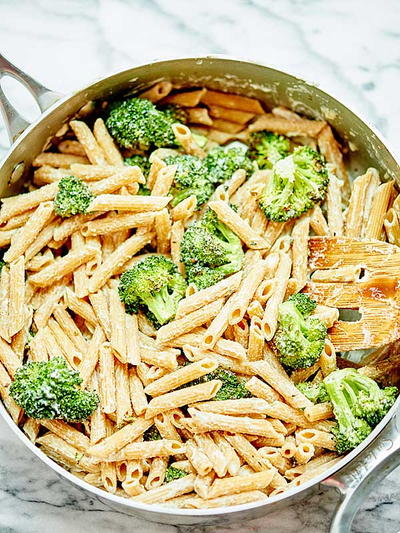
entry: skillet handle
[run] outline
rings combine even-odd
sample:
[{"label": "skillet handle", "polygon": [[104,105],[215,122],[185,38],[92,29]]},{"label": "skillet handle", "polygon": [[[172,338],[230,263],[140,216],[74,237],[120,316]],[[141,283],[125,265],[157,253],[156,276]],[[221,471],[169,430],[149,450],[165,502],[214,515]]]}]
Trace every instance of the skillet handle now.
[{"label": "skillet handle", "polygon": [[[35,99],[41,111],[43,112],[60,98],[61,94],[55,92],[50,90],[35,80],[30,76],[8,61],[5,57],[0,54],[0,79],[4,76],[10,76],[22,83],[31,93]],[[19,113],[10,102],[0,86],[0,108],[6,125],[11,143],[16,139],[29,124]]]},{"label": "skillet handle", "polygon": [[386,427],[370,445],[365,449],[361,455],[340,471],[322,482],[322,485],[335,488],[340,493],[340,501],[337,507],[335,515],[331,524],[330,533],[350,533],[353,520],[357,512],[372,490],[393,470],[400,464],[400,415],[396,413]]}]

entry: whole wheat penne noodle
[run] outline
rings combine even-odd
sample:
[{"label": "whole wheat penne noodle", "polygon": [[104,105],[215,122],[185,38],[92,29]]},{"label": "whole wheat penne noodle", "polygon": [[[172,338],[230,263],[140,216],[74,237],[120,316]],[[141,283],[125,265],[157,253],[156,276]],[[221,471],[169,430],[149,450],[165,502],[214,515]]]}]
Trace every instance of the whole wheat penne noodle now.
[{"label": "whole wheat penne noodle", "polygon": [[163,102],[163,103],[173,104],[186,107],[196,107],[200,102],[202,98],[206,93],[207,91],[205,88],[201,88],[201,89],[185,91],[181,91],[168,95]]},{"label": "whole wheat penne noodle", "polygon": [[99,467],[93,460],[93,459],[79,452],[79,450],[58,436],[53,433],[49,432],[37,439],[36,442],[41,448],[45,450],[48,455],[61,459],[64,464],[68,465],[75,470],[96,473],[99,471]]},{"label": "whole wheat penne noodle", "polygon": [[130,393],[130,388],[128,370],[128,366],[117,360],[115,362],[115,374],[116,396],[116,404],[117,426],[121,425],[126,420],[132,415],[132,411]]},{"label": "whole wheat penne noodle", "polygon": [[126,211],[141,212],[159,210],[163,209],[170,202],[170,197],[152,196],[119,195],[111,194],[103,194],[96,197],[92,202],[89,209],[94,212],[103,211],[110,211],[114,210],[121,211]]},{"label": "whole wheat penne noodle", "polygon": [[1,270],[0,279],[0,336],[8,342],[10,342],[11,338],[9,332],[9,310],[10,288],[10,272],[8,267],[4,266]]},{"label": "whole wheat penne noodle", "polygon": [[108,164],[118,166],[123,166],[123,159],[114,141],[108,131],[103,120],[104,119],[99,118],[95,121],[93,130],[94,136],[97,142],[97,144],[100,148]]},{"label": "whole wheat penne noodle", "polygon": [[255,374],[257,374],[273,388],[282,395],[290,406],[299,409],[312,405],[312,403],[298,390],[290,379],[280,363],[270,357],[263,361],[258,361],[250,363],[249,364]]},{"label": "whole wheat penne noodle", "polygon": [[284,443],[281,448],[280,451],[281,455],[286,459],[290,459],[294,457],[296,453],[297,449],[296,442],[294,436],[290,435],[285,437]]},{"label": "whole wheat penne noodle", "polygon": [[43,202],[34,212],[28,220],[25,225],[21,227],[18,231],[13,234],[10,247],[4,255],[4,261],[9,262],[16,260],[19,256],[23,254],[30,244],[34,241],[41,230],[51,218],[53,214],[53,206],[51,202]]},{"label": "whole wheat penne noodle", "polygon": [[215,443],[216,443],[226,459],[227,465],[227,470],[230,475],[233,476],[237,475],[240,469],[240,459],[234,448],[232,446],[225,438],[222,433],[218,432],[213,432],[212,435]]},{"label": "whole wheat penne noodle", "polygon": [[282,456],[278,447],[265,446],[258,449],[258,454],[262,457],[268,460],[274,467],[278,469],[278,471],[284,474],[288,468],[290,468],[291,464],[289,460]]},{"label": "whole wheat penne noodle", "polygon": [[121,486],[125,493],[130,497],[134,497],[145,492],[145,489],[138,479],[131,479],[130,480],[126,480],[122,482]]},{"label": "whole wheat penne noodle", "polygon": [[124,427],[118,430],[114,433],[97,444],[90,447],[87,451],[88,454],[106,460],[113,454],[115,454],[130,443],[134,441],[138,438],[152,425],[152,421],[148,421],[142,418],[138,418],[133,422],[124,426]]},{"label": "whole wheat penne noodle", "polygon": [[207,400],[215,396],[222,384],[222,382],[218,380],[214,380],[207,382],[171,392],[155,397],[150,401],[145,415],[146,419],[152,418],[162,412],[189,404],[198,401]]},{"label": "whole wheat penne noodle", "polygon": [[137,315],[133,315],[125,314],[126,346],[126,354],[127,362],[133,365],[137,365],[140,361],[139,335],[138,334],[138,324]]},{"label": "whole wheat penne noodle", "polygon": [[[70,168],[70,173],[77,177],[89,182],[101,180],[109,177],[115,174],[124,174],[132,175],[132,167],[128,167],[124,168],[123,167],[103,164],[104,165],[92,165],[72,164]],[[138,171],[134,171],[135,174]]]},{"label": "whole wheat penne noodle", "polygon": [[34,286],[45,287],[59,280],[63,277],[71,273],[79,267],[87,262],[95,256],[96,250],[87,246],[75,251],[71,251],[66,255],[55,260],[53,263],[46,267],[41,271],[34,274],[30,277],[30,281]]},{"label": "whole wheat penne noodle", "polygon": [[249,113],[260,114],[265,113],[259,101],[255,99],[239,95],[215,91],[208,90],[201,96],[201,102],[209,106],[217,106],[225,108],[248,112]]},{"label": "whole wheat penne noodle", "polygon": [[365,196],[365,200],[363,208],[363,220],[362,224],[361,237],[365,237],[367,227],[370,219],[372,207],[375,197],[381,182],[378,171],[374,168],[370,167],[372,168],[368,168],[367,173],[370,174],[370,180]]},{"label": "whole wheat penne noodle", "polygon": [[336,352],[333,344],[328,337],[325,341],[324,349],[319,359],[319,362],[323,376],[325,377],[337,369]]},{"label": "whole wheat penne noodle", "polygon": [[172,221],[182,220],[185,221],[191,217],[196,209],[197,205],[197,199],[195,195],[191,195],[180,202],[171,210]]},{"label": "whole wheat penne noodle", "polygon": [[72,368],[78,368],[80,365],[83,356],[82,352],[77,351],[73,343],[60,326],[52,317],[48,321],[47,326],[52,334],[62,352]]},{"label": "whole wheat penne noodle", "polygon": [[[34,444],[36,440],[39,433],[41,424],[38,420],[30,418],[28,418],[24,424],[22,428],[24,432]],[[0,392],[2,387],[0,383]],[[4,405],[6,403],[3,398]],[[23,410],[20,407],[21,411]]]},{"label": "whole wheat penne noodle", "polygon": [[254,112],[249,112],[243,111],[236,109],[231,109],[217,105],[209,105],[209,114],[214,118],[227,120],[233,122],[244,125],[251,120],[254,116]]},{"label": "whole wheat penne noodle", "polygon": [[[102,410],[101,406],[99,405],[90,417],[90,432],[89,436],[91,445],[97,444],[100,440],[104,439],[107,435],[107,426],[106,417]],[[90,382],[90,386],[91,390],[98,392],[99,388],[97,372],[95,371],[91,374]]]},{"label": "whole wheat penne noodle", "polygon": [[205,349],[213,349],[215,345],[222,336],[227,328],[229,324],[229,318],[231,302],[233,297],[232,295],[225,303],[221,308],[209,325],[207,329],[204,334],[202,345]]},{"label": "whole wheat penne noodle", "polygon": [[156,232],[157,242],[157,252],[162,254],[166,254],[169,252],[170,246],[171,222],[168,209],[164,208],[155,215],[154,220]]},{"label": "whole wheat penne noodle", "polygon": [[294,457],[298,465],[299,464],[304,464],[311,460],[315,453],[315,448],[313,444],[309,442],[302,442],[297,445],[296,451]]},{"label": "whole wheat penne noodle", "polygon": [[252,374],[253,372],[246,362],[228,357],[212,351],[203,349],[198,347],[188,345],[184,345],[183,350],[187,358],[191,361],[197,361],[203,359],[207,357],[211,358],[217,362],[220,367],[233,372],[246,375]]},{"label": "whole wheat penne noodle", "polygon": [[262,322],[263,331],[266,341],[271,340],[276,330],[278,319],[278,309],[284,298],[292,265],[291,259],[289,255],[280,254],[280,260],[275,274],[276,282],[275,290],[271,297],[268,300],[265,307]]},{"label": "whole wheat penne noodle", "polygon": [[[69,176],[73,173],[67,168],[56,168],[47,165],[43,165],[35,170],[33,176],[33,183],[37,186],[41,186],[59,181],[63,177]],[[85,164],[81,166],[89,166]]]},{"label": "whole wheat penne noodle", "polygon": [[53,234],[55,227],[59,224],[59,219],[57,219],[52,222],[43,228],[35,240],[28,248],[25,252],[25,261],[27,262],[31,259],[38,253],[47,245],[50,243],[53,238]]},{"label": "whole wheat penne noodle", "polygon": [[39,254],[32,259],[25,265],[26,269],[32,272],[36,272],[47,266],[54,261],[54,255],[52,250],[48,249],[41,254]]},{"label": "whole wheat penne noodle", "polygon": [[131,255],[135,255],[144,246],[151,241],[153,234],[151,233],[147,233],[140,235],[134,235],[128,239],[106,258],[103,262],[95,271],[89,281],[89,293],[95,292],[103,286],[114,273],[118,271]]},{"label": "whole wheat penne noodle", "polygon": [[104,413],[114,413],[116,410],[116,395],[115,372],[115,366],[114,357],[109,345],[104,344],[100,347],[99,356],[99,368],[100,372],[98,377],[99,383],[101,401],[101,405]]},{"label": "whole wheat penne noodle", "polygon": [[190,382],[215,370],[218,365],[214,360],[205,358],[200,361],[192,363],[164,376],[145,387],[145,393],[153,397],[162,395],[186,383]]},{"label": "whole wheat penne noodle", "polygon": [[270,469],[271,468],[271,464],[268,459],[266,459],[258,453],[258,451],[243,435],[237,434],[231,434],[225,433],[224,436],[226,440],[230,443],[237,453],[253,470],[257,472]]},{"label": "whole wheat penne noodle", "polygon": [[179,302],[175,318],[178,319],[220,298],[224,298],[238,289],[242,278],[242,272],[238,272],[217,283],[211,287],[198,291],[192,295],[183,299]]},{"label": "whole wheat penne noodle", "polygon": [[31,209],[27,211],[25,211],[25,212],[15,216],[2,225],[1,228],[2,231],[9,231],[20,227],[23,226],[33,213],[35,209]]},{"label": "whole wheat penne noodle", "polygon": [[146,410],[148,406],[148,401],[146,395],[144,391],[143,385],[134,368],[129,369],[129,382],[131,402],[134,411],[137,416],[142,415]]},{"label": "whole wheat penne noodle", "polygon": [[222,355],[235,359],[236,359],[240,362],[244,362],[246,358],[246,351],[241,344],[235,341],[232,341],[228,339],[220,338],[216,343],[213,348],[216,353]]},{"label": "whole wheat penne noodle", "polygon": [[4,366],[11,377],[13,377],[16,371],[21,365],[21,361],[9,345],[4,340],[0,338],[0,361]]},{"label": "whole wheat penne noodle", "polygon": [[305,408],[304,413],[305,417],[311,422],[315,422],[315,421],[328,419],[334,417],[332,406],[330,402],[325,402],[323,403],[315,404],[315,405]]},{"label": "whole wheat penne noodle", "polygon": [[77,138],[80,143],[83,147],[90,162],[91,163],[101,165],[111,161],[106,161],[105,154],[87,125],[83,122],[78,120],[74,120],[70,122],[70,126]]},{"label": "whole wheat penne noodle", "polygon": [[210,487],[215,478],[215,473],[213,470],[207,474],[203,476],[197,474],[194,484],[194,492],[201,498],[206,498]]},{"label": "whole wheat penne noodle", "polygon": [[267,406],[264,400],[257,398],[242,398],[240,399],[198,402],[190,406],[198,410],[203,411],[228,415],[239,416],[244,414],[248,415],[253,414],[264,414]]},{"label": "whole wheat penne noodle", "polygon": [[255,361],[263,359],[264,337],[262,329],[262,320],[257,317],[252,317],[250,322],[248,342],[248,361]]},{"label": "whole wheat penne noodle", "polygon": [[268,259],[257,262],[246,274],[239,290],[231,300],[230,304],[229,321],[231,325],[236,324],[242,320],[257,289],[263,279],[278,263],[279,259],[278,254],[271,254]]},{"label": "whole wheat penne noodle", "polygon": [[336,268],[332,268],[323,270],[315,270],[311,276],[311,280],[318,282],[353,282],[358,280],[360,276],[362,267],[359,263],[354,265],[350,265],[340,266]]},{"label": "whole wheat penne noodle", "polygon": [[81,362],[79,366],[79,372],[82,379],[82,387],[86,387],[89,382],[97,364],[99,359],[99,355],[100,347],[105,340],[105,337],[102,329],[98,326],[97,326],[89,343],[88,344],[87,351],[83,353],[83,357]]},{"label": "whole wheat penne noodle", "polygon": [[40,154],[33,160],[32,165],[34,167],[40,167],[44,165],[59,168],[64,168],[68,169],[71,164],[79,163],[80,164],[89,164],[89,160],[85,157],[69,154],[65,154],[48,152],[44,152]]},{"label": "whole wheat penne noodle", "polygon": [[[295,424],[301,427],[307,427],[310,425],[308,420],[304,416],[300,410],[294,408],[289,405],[278,400],[273,401],[265,407],[265,411],[268,416],[275,418],[282,421]],[[313,404],[310,402],[312,407]]]},{"label": "whole wheat penne noodle", "polygon": [[161,157],[157,157],[153,151],[150,158],[151,164],[148,177],[147,180],[147,186],[151,191],[157,179],[157,177],[159,173],[162,169],[166,167],[166,162],[165,164]]},{"label": "whole wheat penne noodle", "polygon": [[328,224],[325,218],[319,205],[316,205],[311,212],[310,221],[310,225],[313,230],[317,235],[322,236],[329,234],[329,229]]},{"label": "whole wheat penne noodle", "polygon": [[309,379],[310,377],[318,372],[320,367],[319,362],[318,360],[315,364],[309,367],[301,369],[297,369],[292,372],[290,377],[291,379],[295,384],[300,383]]},{"label": "whole wheat penne noodle", "polygon": [[108,340],[112,339],[111,338],[111,328],[109,311],[108,306],[108,302],[107,295],[105,290],[100,290],[95,293],[89,294],[89,300],[95,315],[96,323],[100,324]]},{"label": "whole wheat penne noodle", "polygon": [[168,457],[154,457],[151,463],[150,468],[145,485],[146,489],[149,490],[156,488],[160,486],[164,483],[166,471],[168,464]]},{"label": "whole wheat penne noodle", "polygon": [[0,247],[3,248],[7,246],[11,243],[13,237],[18,233],[18,229],[14,229],[10,230],[0,231]]},{"label": "whole wheat penne noodle", "polygon": [[58,186],[57,183],[52,183],[30,192],[7,198],[2,199],[2,205],[0,213],[0,222],[3,223],[7,221],[16,215],[18,215],[38,206],[40,203],[53,200],[58,190]]},{"label": "whole wheat penne noodle", "polygon": [[172,129],[174,133],[175,137],[178,142],[182,147],[187,154],[194,155],[200,157],[204,157],[205,153],[203,149],[199,147],[192,134],[188,127],[180,123],[172,124]]},{"label": "whole wheat penne noodle", "polygon": [[203,433],[199,434],[195,434],[194,439],[197,445],[205,454],[210,461],[216,474],[220,477],[224,477],[227,472],[228,460],[223,454],[220,449],[214,441],[212,435],[208,433]]},{"label": "whole wheat penne noodle", "polygon": [[188,314],[184,317],[173,321],[168,324],[161,327],[157,333],[157,344],[160,345],[168,343],[172,339],[189,332],[196,327],[202,325],[216,316],[222,307],[223,303],[223,299],[220,298],[211,303],[206,305],[199,309]]},{"label": "whole wheat penne noodle", "polygon": [[173,183],[177,167],[176,165],[169,165],[160,169],[157,174],[151,192],[151,196],[159,196],[157,197],[167,196]]},{"label": "whole wheat penne noodle", "polygon": [[261,489],[264,489],[269,486],[275,474],[276,470],[274,469],[264,471],[246,475],[215,480],[208,494],[208,498],[212,499],[221,496]]},{"label": "whole wheat penne noodle", "polygon": [[164,368],[170,370],[174,370],[178,367],[177,358],[177,354],[180,352],[174,351],[156,349],[145,347],[141,345],[140,348],[140,356],[142,361],[148,364]]},{"label": "whole wheat penne noodle", "polygon": [[336,175],[344,183],[344,190],[348,192],[349,188],[349,179],[347,171],[343,161],[343,157],[339,145],[334,137],[331,127],[327,124],[320,132],[317,140],[319,149],[326,160],[326,161],[332,165]]},{"label": "whole wheat penne noodle", "polygon": [[299,281],[299,286],[304,286],[307,279],[308,255],[308,241],[310,222],[310,218],[307,216],[303,216],[297,220],[293,228],[292,233],[293,240],[292,247],[292,256],[293,260],[292,267],[292,276]]},{"label": "whole wheat penne noodle", "polygon": [[[161,413],[154,418],[154,423],[160,434],[163,439],[166,439],[178,441],[182,441],[182,438],[178,432],[176,428],[172,423],[170,412]],[[175,458],[177,459],[180,455],[178,454]]]},{"label": "whole wheat penne noodle", "polygon": [[[261,320],[264,314],[264,310],[263,306],[265,307],[266,302],[270,299],[276,288],[278,280],[274,278],[272,279],[267,279],[262,281],[258,287],[255,293],[255,298],[254,302],[261,306],[262,311],[261,316]],[[289,286],[290,279],[288,283]]]},{"label": "whole wheat penne noodle", "polygon": [[[189,412],[192,417],[189,422],[192,429],[196,432],[204,432],[218,430],[239,433],[243,433],[251,435],[256,435],[274,437],[278,435],[271,425],[271,423],[263,419],[256,419],[244,416],[237,417],[215,413],[210,413],[203,411],[198,411],[192,408],[189,408]],[[189,420],[185,419],[185,423]]]},{"label": "whole wheat penne noodle", "polygon": [[108,292],[111,336],[110,343],[116,357],[123,363],[127,363],[126,342],[126,334],[125,311],[124,305],[120,299],[116,289],[110,289]]},{"label": "whole wheat penne noodle", "polygon": [[97,214],[83,214],[79,215],[76,215],[62,220],[62,222],[55,226],[53,233],[53,239],[56,241],[62,241],[73,234],[75,232],[81,230],[84,225],[89,221],[99,215]]},{"label": "whole wheat penne noodle", "polygon": [[[20,424],[24,415],[24,412],[20,406],[19,407],[9,394],[9,387],[11,380],[9,374],[12,375],[9,368],[7,368],[8,374],[4,366],[0,363],[0,396],[3,402],[4,406],[7,410],[14,422],[18,425]],[[5,342],[1,339],[0,339],[1,343]],[[2,360],[0,353],[0,361]]]},{"label": "whole wheat penne noodle", "polygon": [[318,136],[322,129],[327,124],[324,121],[310,120],[302,118],[294,120],[278,117],[270,113],[260,115],[249,127],[249,131],[252,132],[266,130],[274,132],[278,134],[283,134],[289,136],[304,135],[313,138]]},{"label": "whole wheat penne noodle", "polygon": [[292,480],[306,472],[310,472],[337,458],[337,454],[330,452],[324,452],[323,454],[313,458],[307,464],[299,465],[295,467],[289,469],[285,474],[288,480]]},{"label": "whole wheat penne noodle", "polygon": [[327,432],[314,429],[303,429],[296,432],[296,441],[301,442],[309,442],[315,446],[317,446],[331,450],[336,450],[336,446],[334,438],[332,434]]},{"label": "whole wheat penne noodle", "polygon": [[[238,505],[266,499],[268,497],[262,491],[256,490],[248,491],[230,495],[204,499],[200,497],[187,497],[183,504],[183,508],[194,509],[204,509]],[[174,500],[170,500],[171,504],[172,504]]]},{"label": "whole wheat penne noodle", "polygon": [[394,181],[390,181],[379,186],[374,198],[371,209],[371,214],[366,229],[365,238],[370,239],[380,239],[382,231],[385,215],[388,209],[389,203],[393,188]]},{"label": "whole wheat penne noodle", "polygon": [[342,209],[342,183],[335,175],[331,173],[328,185],[327,194],[327,214],[329,233],[332,236],[342,236],[344,223]]},{"label": "whole wheat penne noodle", "polygon": [[384,219],[384,226],[388,242],[395,245],[400,246],[400,227],[399,218],[395,209],[391,207],[387,212]]},{"label": "whole wheat penne noodle", "polygon": [[60,420],[50,420],[42,419],[40,422],[44,427],[71,445],[78,450],[84,452],[89,448],[90,444],[89,438],[80,431],[75,428],[69,424]]},{"label": "whole wheat penne noodle", "polygon": [[183,263],[180,260],[180,245],[185,229],[182,220],[178,220],[172,224],[171,231],[171,237],[170,235],[171,243],[170,242],[171,250],[171,257],[173,261],[178,267],[180,273],[184,274],[185,271]]},{"label": "whole wheat penne noodle", "polygon": [[40,329],[34,337],[29,344],[29,351],[28,356],[29,360],[34,361],[46,361],[49,359],[46,347],[43,341],[43,329]]},{"label": "whole wheat penne noodle", "polygon": [[65,309],[62,305],[57,305],[54,310],[53,314],[59,325],[72,341],[79,353],[85,353],[87,348],[87,344],[80,330],[70,315]]},{"label": "whole wheat penne noodle", "polygon": [[[49,356],[49,359],[53,357],[60,357],[65,358],[64,353],[62,349],[54,335],[47,325],[43,330],[43,342],[46,348],[47,352]],[[73,369],[76,366],[72,366],[71,361],[67,360],[69,364]]]},{"label": "whole wheat penne noodle", "polygon": [[86,153],[83,147],[80,143],[79,141],[71,140],[66,139],[68,140],[64,140],[57,144],[57,148],[60,153],[63,153],[75,155],[86,157]]},{"label": "whole wheat penne noodle", "polygon": [[188,475],[156,488],[148,491],[132,498],[135,501],[150,504],[163,502],[184,494],[192,492],[194,486],[195,474],[190,474]]},{"label": "whole wheat penne noodle", "polygon": [[185,110],[187,114],[188,119],[188,123],[200,124],[208,126],[212,126],[213,122],[209,115],[207,108],[196,107],[194,108],[188,108]]},{"label": "whole wheat penne noodle", "polygon": [[243,130],[245,126],[237,123],[222,119],[214,119],[212,122],[213,129],[214,129],[227,133],[232,134],[236,134]]},{"label": "whole wheat penne noodle", "polygon": [[[341,459],[341,457],[338,457],[328,462],[314,468],[314,467],[309,469],[304,473],[296,477],[287,485],[287,489],[289,489],[300,486],[303,483],[325,472],[338,463]],[[303,465],[300,465],[298,468]]]},{"label": "whole wheat penne noodle", "polygon": [[358,177],[353,181],[349,203],[347,211],[345,233],[346,236],[356,238],[361,236],[361,233],[363,221],[363,205],[364,207],[367,189],[371,180],[371,174],[368,170],[366,173]]},{"label": "whole wheat penne noodle", "polygon": [[85,237],[109,234],[128,229],[150,225],[153,223],[156,212],[149,212],[130,214],[117,214],[113,213],[102,218],[84,223],[81,227],[81,232]]},{"label": "whole wheat penne noodle", "polygon": [[193,439],[188,439],[185,444],[186,444],[186,449],[185,453],[190,463],[197,473],[202,476],[206,476],[211,472],[213,468],[213,464],[207,456],[202,448],[197,445]]},{"label": "whole wheat penne noodle", "polygon": [[140,98],[145,98],[149,100],[154,103],[155,103],[164,98],[170,93],[173,87],[172,83],[168,81],[160,81],[145,91],[140,94]]},{"label": "whole wheat penne noodle", "polygon": [[268,402],[272,402],[280,398],[279,394],[271,387],[266,383],[262,381],[257,377],[253,376],[250,380],[247,381],[245,385],[246,389],[250,391],[253,395],[264,400]]},{"label": "whole wheat penne noodle", "polygon": [[23,328],[24,324],[25,289],[25,276],[24,257],[22,256],[10,263],[9,268],[9,336],[11,337],[17,333]]},{"label": "whole wheat penne noodle", "polygon": [[[88,277],[86,271],[86,265],[82,264],[73,271],[74,291],[78,298],[83,298],[87,295],[87,291]],[[79,252],[85,245],[85,239],[80,232],[76,232],[71,235],[71,252]]]},{"label": "whole wheat penne noodle", "polygon": [[218,219],[228,226],[231,230],[235,232],[240,239],[251,249],[261,249],[268,248],[267,242],[254,231],[245,220],[242,219],[226,202],[220,201],[215,201],[213,202],[209,202],[208,207],[212,209],[217,215]]},{"label": "whole wheat penne noodle", "polygon": [[141,170],[138,166],[131,166],[126,168],[114,167],[116,168],[116,172],[108,177],[91,183],[88,185],[92,193],[96,196],[101,196],[113,193],[125,186],[129,187],[135,184],[141,184],[145,183],[145,178]]}]

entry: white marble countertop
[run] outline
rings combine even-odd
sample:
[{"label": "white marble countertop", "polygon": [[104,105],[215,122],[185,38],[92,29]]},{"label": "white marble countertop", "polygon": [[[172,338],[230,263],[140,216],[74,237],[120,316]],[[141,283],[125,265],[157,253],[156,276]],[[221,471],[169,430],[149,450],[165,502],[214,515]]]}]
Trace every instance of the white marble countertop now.
[{"label": "white marble countertop", "polygon": [[[296,73],[331,90],[338,98],[342,98],[379,127],[395,147],[399,148],[400,128],[399,114],[400,54],[400,2],[392,0],[377,3],[370,0],[338,0],[331,2],[320,0],[206,0],[196,3],[184,0],[0,0],[0,51],[13,62],[52,89],[66,93],[94,78],[156,58],[214,53],[245,57]],[[211,532],[216,528],[183,528],[153,524],[110,510],[82,491],[60,479],[17,441],[0,419],[0,531],[4,533],[125,532],[140,529],[150,533]],[[279,532],[326,533],[335,507],[335,493],[322,491],[311,499],[260,519],[243,524],[218,528],[220,532],[250,533]],[[400,531],[400,485],[398,469],[377,487],[363,506],[353,525],[353,531],[361,533],[394,533]],[[13,97],[28,117],[33,118],[36,113],[17,86],[6,83]],[[8,146],[5,127],[0,123],[0,157]]]}]

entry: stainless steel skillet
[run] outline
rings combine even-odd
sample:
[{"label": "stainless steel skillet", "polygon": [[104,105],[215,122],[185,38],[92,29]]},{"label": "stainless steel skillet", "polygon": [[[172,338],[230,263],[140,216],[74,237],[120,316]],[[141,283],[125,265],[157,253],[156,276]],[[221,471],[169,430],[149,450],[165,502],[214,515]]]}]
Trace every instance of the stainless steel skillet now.
[{"label": "stainless steel skillet", "polygon": [[[48,138],[54,135],[64,123],[89,101],[108,97],[120,92],[134,92],[144,88],[161,79],[165,79],[184,85],[203,85],[216,89],[222,89],[259,98],[269,106],[281,104],[314,118],[326,117],[350,148],[349,165],[356,172],[374,165],[385,178],[395,178],[399,183],[400,165],[379,133],[339,101],[313,85],[291,75],[262,65],[229,58],[217,57],[187,58],[156,62],[126,70],[101,79],[66,97],[49,90],[10,63],[0,55],[0,76],[11,75],[31,91],[43,113],[37,121],[29,125],[12,106],[0,86],[0,106],[13,144],[0,166],[0,197],[11,195],[20,189],[32,160],[43,148]],[[155,505],[147,506],[108,493],[90,485],[69,473],[35,447],[16,425],[0,401],[0,414],[21,441],[37,456],[60,475],[99,498],[106,505],[151,521],[177,525],[215,524],[254,519],[303,499],[323,486],[336,488],[339,502],[331,527],[331,533],[349,533],[354,515],[372,488],[400,463],[400,421],[397,413],[400,402],[399,398],[392,409],[362,444],[330,470],[295,489],[269,499],[267,503],[255,503],[209,510],[184,510]]]}]

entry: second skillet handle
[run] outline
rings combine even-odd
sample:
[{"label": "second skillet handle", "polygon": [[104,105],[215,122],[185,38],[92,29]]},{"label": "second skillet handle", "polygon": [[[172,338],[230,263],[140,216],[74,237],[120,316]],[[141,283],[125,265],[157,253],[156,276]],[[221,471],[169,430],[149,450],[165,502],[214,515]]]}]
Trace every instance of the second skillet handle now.
[{"label": "second skillet handle", "polygon": [[[4,75],[9,75],[23,84],[31,93],[35,99],[41,111],[43,112],[60,98],[61,94],[50,90],[35,80],[30,76],[8,61],[5,57],[0,54],[0,80]],[[0,86],[0,109],[6,124],[9,136],[12,143],[18,136],[29,124],[19,113],[10,102]]]},{"label": "second skillet handle", "polygon": [[360,456],[356,458],[342,470],[322,482],[322,485],[335,488],[340,494],[341,498],[331,525],[330,533],[350,533],[353,520],[359,509],[373,489],[393,470],[400,465],[400,416],[397,412],[385,428]]}]

